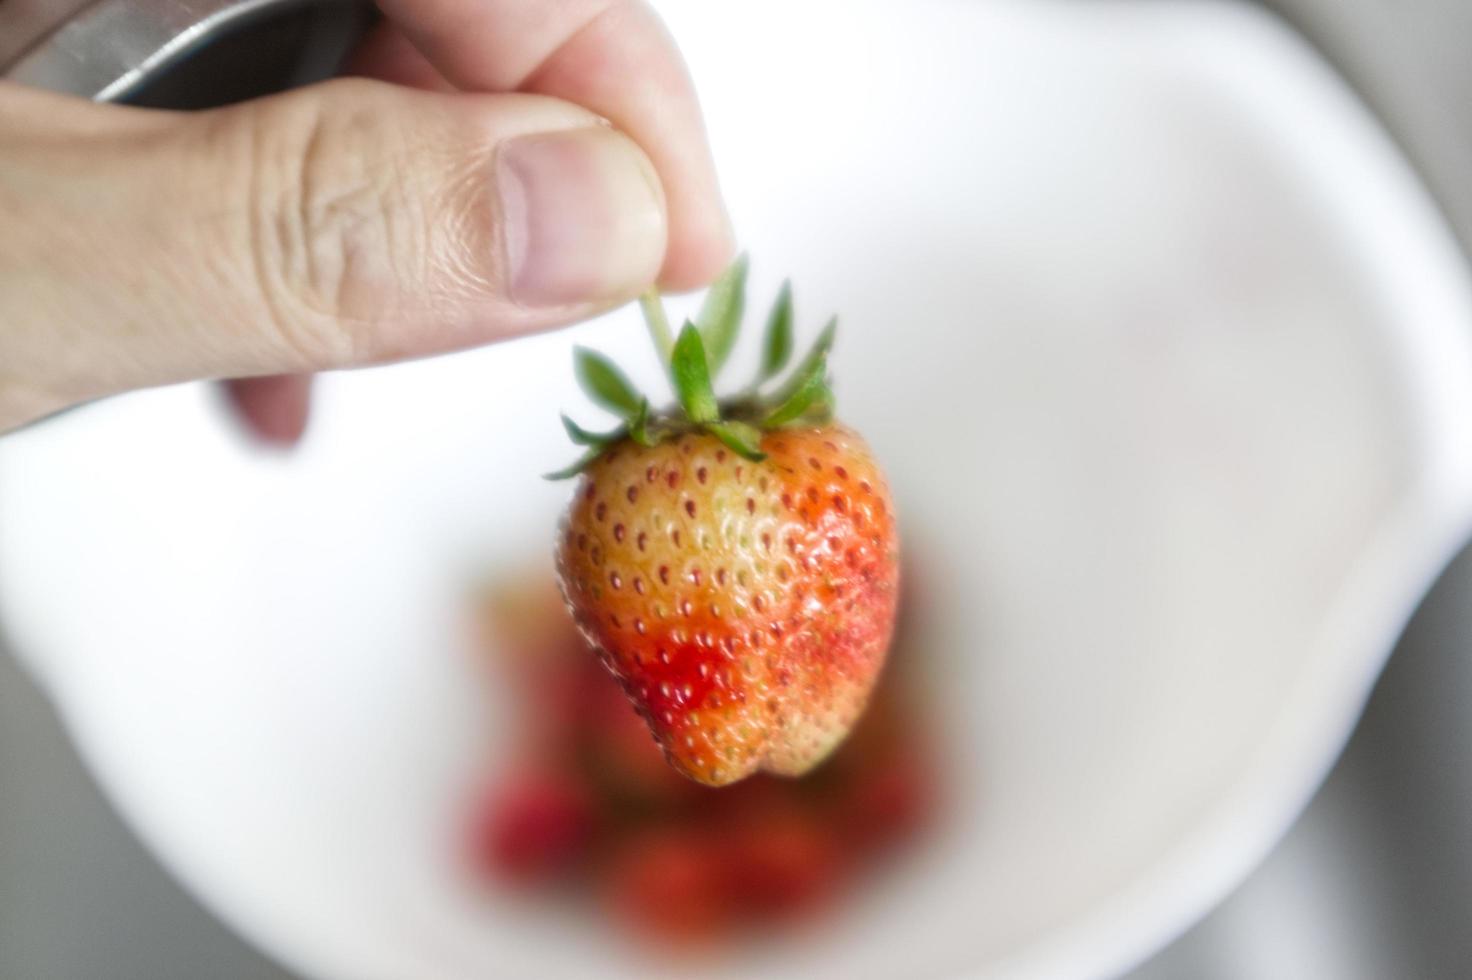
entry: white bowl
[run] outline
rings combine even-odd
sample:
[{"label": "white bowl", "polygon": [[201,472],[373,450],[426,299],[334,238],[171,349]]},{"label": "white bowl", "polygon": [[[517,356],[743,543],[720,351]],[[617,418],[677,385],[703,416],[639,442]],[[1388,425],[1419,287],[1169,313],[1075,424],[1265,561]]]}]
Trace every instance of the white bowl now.
[{"label": "white bowl", "polygon": [[[718,9],[693,1],[664,8],[694,66],[761,303],[791,273],[806,334],[832,309],[845,318],[836,360],[842,409],[887,460],[909,539],[929,574],[927,635],[940,663],[938,712],[955,762],[950,818],[931,846],[816,936],[739,953],[711,971],[772,977],[1095,976],[1120,971],[1174,935],[1240,878],[1285,828],[1336,755],[1405,616],[1468,528],[1472,485],[1472,295],[1458,253],[1412,173],[1340,82],[1279,24],[1236,4],[752,3]],[[624,354],[647,384],[658,376],[631,309],[576,330],[461,356],[327,378],[311,438],[294,457],[253,452],[229,431],[205,388],[183,387],[114,400],[0,441],[0,614],[19,651],[54,696],[87,760],[125,817],[187,886],[227,921],[305,975],[334,979],[647,975],[648,964],[595,923],[473,896],[447,846],[463,794],[498,718],[456,634],[466,585],[479,568],[544,553],[566,488],[535,477],[569,455],[554,413],[578,407],[567,354],[575,340]]]}]

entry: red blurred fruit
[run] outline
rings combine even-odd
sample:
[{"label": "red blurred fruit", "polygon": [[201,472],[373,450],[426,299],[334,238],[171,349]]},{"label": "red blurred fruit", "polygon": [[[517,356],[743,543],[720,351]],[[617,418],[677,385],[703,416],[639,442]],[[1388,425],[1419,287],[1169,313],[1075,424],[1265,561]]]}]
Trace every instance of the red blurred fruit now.
[{"label": "red blurred fruit", "polygon": [[649,941],[675,947],[706,946],[746,929],[781,926],[820,912],[880,856],[911,839],[930,820],[940,780],[917,711],[893,676],[880,686],[860,723],[831,759],[802,780],[762,773],[716,790],[689,780],[670,766],[617,682],[587,651],[552,583],[533,574],[488,597],[482,608],[487,642],[502,667],[496,683],[514,692],[516,757],[521,763],[479,804],[470,844],[476,867],[485,876],[527,887],[568,881],[593,889],[607,901],[612,916]]},{"label": "red blurred fruit", "polygon": [[841,805],[836,818],[849,845],[857,850],[878,850],[887,848],[908,839],[927,822],[932,806],[934,791],[933,773],[918,751],[896,751],[868,760],[866,767],[854,773],[852,786]]},{"label": "red blurred fruit", "polygon": [[588,849],[595,825],[594,799],[580,781],[568,775],[542,771],[528,771],[509,777],[485,803],[471,830],[472,857],[478,867],[496,876],[526,883],[548,880],[574,868]]},{"label": "red blurred fruit", "polygon": [[844,866],[834,838],[812,805],[796,801],[734,816],[721,832],[725,887],[733,902],[749,917],[760,919],[787,918],[812,910],[833,893]]},{"label": "red blurred fruit", "polygon": [[724,856],[719,839],[692,829],[657,827],[625,840],[605,870],[606,895],[614,915],[646,936],[682,946],[712,939],[730,925],[733,910],[724,889]]}]

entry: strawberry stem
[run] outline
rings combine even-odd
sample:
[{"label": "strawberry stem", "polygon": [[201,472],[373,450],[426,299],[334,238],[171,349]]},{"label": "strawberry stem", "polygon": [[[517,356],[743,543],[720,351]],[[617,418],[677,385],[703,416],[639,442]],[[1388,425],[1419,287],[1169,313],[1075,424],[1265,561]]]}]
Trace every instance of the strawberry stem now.
[{"label": "strawberry stem", "polygon": [[657,287],[651,287],[639,297],[640,307],[652,341],[667,373],[670,369],[674,347],[674,337]]}]

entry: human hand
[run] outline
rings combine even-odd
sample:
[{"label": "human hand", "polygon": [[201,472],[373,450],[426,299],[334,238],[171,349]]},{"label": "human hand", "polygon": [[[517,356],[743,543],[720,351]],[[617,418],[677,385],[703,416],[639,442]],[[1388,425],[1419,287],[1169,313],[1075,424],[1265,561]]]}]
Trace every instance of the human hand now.
[{"label": "human hand", "polygon": [[482,344],[574,322],[629,300],[656,281],[666,289],[692,288],[715,276],[733,249],[692,87],[676,49],[655,15],[639,0],[381,0],[389,22],[363,44],[351,67],[366,78],[338,80],[218,110],[184,113],[106,106],[0,83],[0,433],[67,406],[132,389],[201,378],[230,378],[231,396],[254,431],[273,442],[295,442],[307,419],[310,371],[403,359]]}]

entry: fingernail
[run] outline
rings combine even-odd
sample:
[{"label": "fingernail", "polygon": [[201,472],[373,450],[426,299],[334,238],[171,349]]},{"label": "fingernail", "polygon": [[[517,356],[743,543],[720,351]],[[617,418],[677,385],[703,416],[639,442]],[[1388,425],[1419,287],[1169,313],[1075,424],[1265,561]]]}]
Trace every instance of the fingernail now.
[{"label": "fingernail", "polygon": [[502,144],[497,152],[496,173],[511,298],[520,305],[538,307],[609,301],[636,296],[658,275],[666,245],[665,206],[658,179],[644,153],[629,138],[605,127],[515,137]]}]

